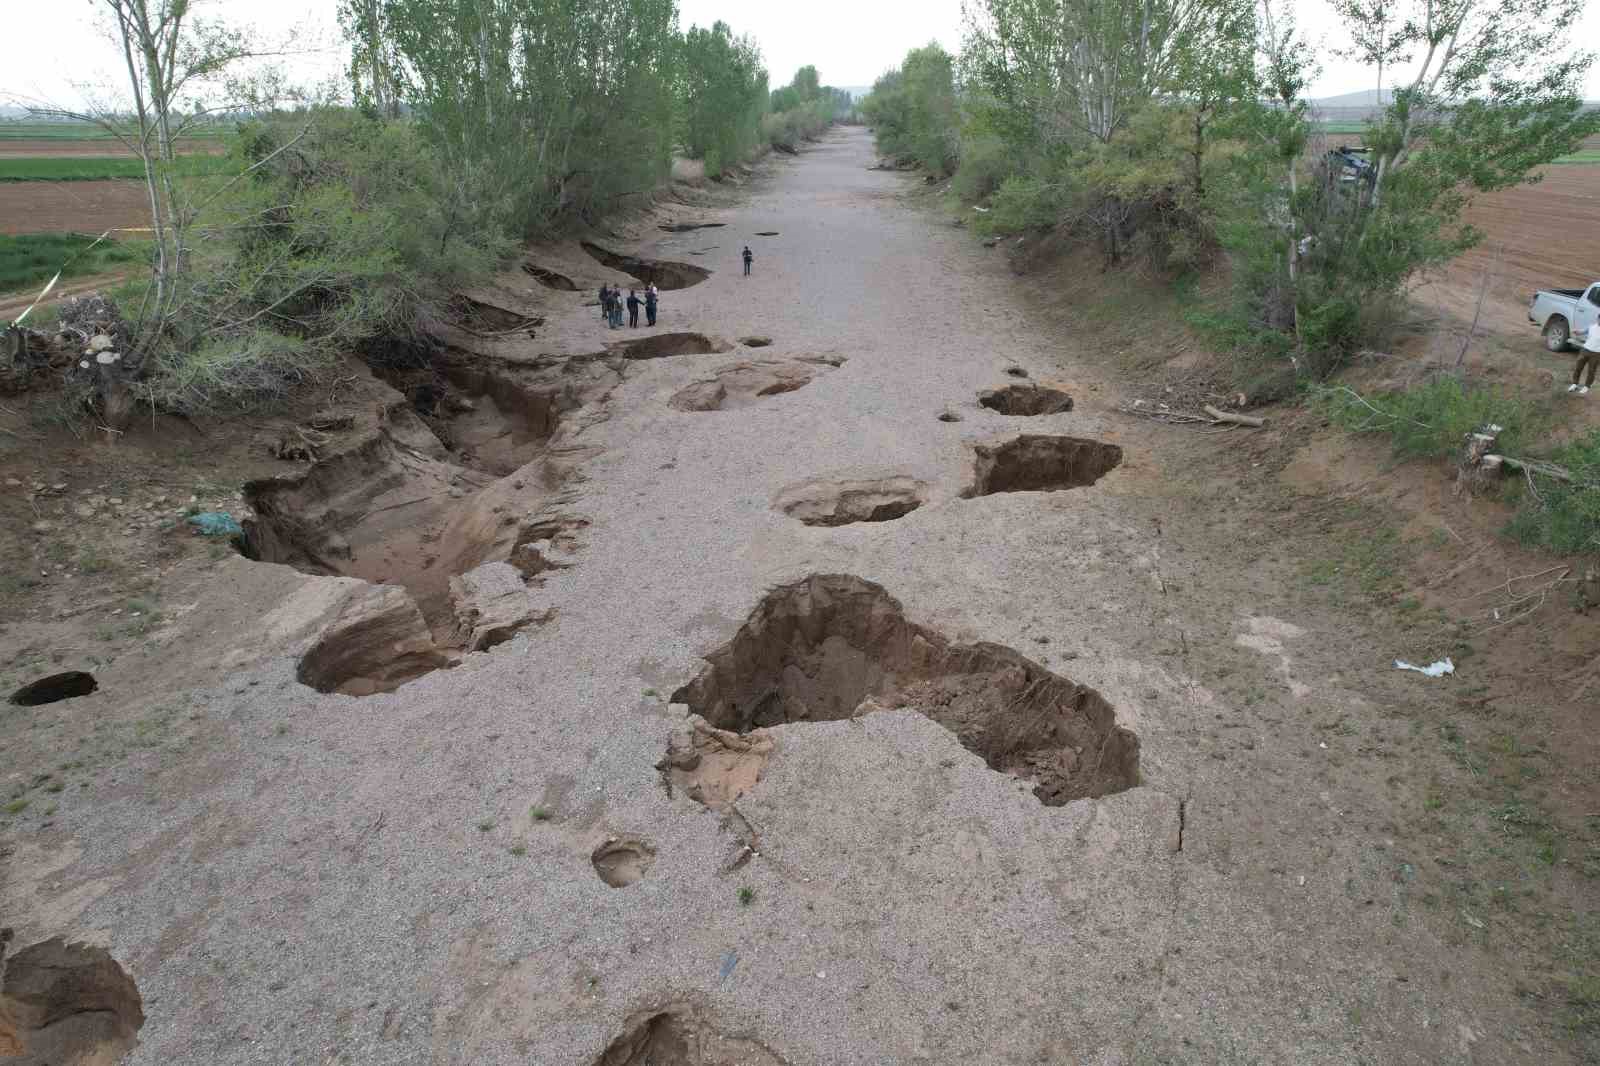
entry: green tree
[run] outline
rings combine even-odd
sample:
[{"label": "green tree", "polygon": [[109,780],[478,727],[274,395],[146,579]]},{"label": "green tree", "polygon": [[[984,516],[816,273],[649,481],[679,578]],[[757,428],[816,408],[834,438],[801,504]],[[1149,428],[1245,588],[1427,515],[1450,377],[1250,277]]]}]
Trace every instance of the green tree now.
[{"label": "green tree", "polygon": [[693,26],[686,32],[680,52],[680,72],[677,91],[681,142],[689,157],[705,159],[708,171],[718,174],[755,146],[768,98],[767,77],[758,48],[747,38],[735,38],[727,24],[718,21],[708,30]]},{"label": "green tree", "polygon": [[913,160],[930,170],[946,174],[955,168],[959,155],[958,117],[954,77],[954,59],[936,43],[909,52],[900,68],[881,77],[861,107],[864,115],[875,127],[878,144],[885,153]]}]

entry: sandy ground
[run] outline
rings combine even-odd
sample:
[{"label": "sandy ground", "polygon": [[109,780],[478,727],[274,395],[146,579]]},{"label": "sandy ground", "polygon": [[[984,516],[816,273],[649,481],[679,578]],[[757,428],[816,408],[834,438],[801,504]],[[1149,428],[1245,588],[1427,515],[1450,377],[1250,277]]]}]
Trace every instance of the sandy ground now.
[{"label": "sandy ground", "polygon": [[[1431,911],[1418,901],[1449,876],[1402,815],[1451,764],[1411,720],[1446,684],[1393,670],[1393,631],[1358,623],[1292,581],[1299,559],[1258,515],[1233,516],[1234,472],[1209,465],[1192,437],[1114,416],[1088,355],[1030,321],[998,256],[904,204],[908,178],[872,170],[867,134],[850,130],[771,170],[739,209],[686,213],[727,227],[617,245],[714,269],[704,284],[663,294],[663,328],[774,338],[761,357],[842,356],[844,363],[801,389],[729,411],[679,411],[671,397],[749,352],[660,358],[636,365],[578,437],[587,450],[572,509],[589,522],[573,567],[547,575],[539,597],[555,621],[384,696],[321,696],[293,680],[297,655],[351,584],[230,557],[194,585],[154,658],[171,676],[11,717],[4,740],[11,780],[64,756],[50,741],[63,717],[114,716],[123,700],[160,705],[171,736],[10,827],[0,907],[22,944],[61,932],[105,944],[138,980],[148,1018],[131,1063],[592,1063],[638,1012],[689,1001],[721,1030],[796,1066],[898,1063],[1562,1063],[1573,1059],[1504,977],[1494,916]],[[818,573],[846,573],[883,584],[914,620],[957,640],[999,642],[1101,692],[1142,743],[1139,787],[1050,809],[921,715],[887,711],[853,721],[777,726],[766,776],[738,805],[761,854],[734,867],[740,835],[681,791],[669,798],[654,768],[680,715],[662,697],[691,679],[772,586]],[[1120,444],[1125,461],[1090,488],[960,498],[973,476],[973,448],[1026,428]],[[773,504],[800,482],[892,477],[926,485],[925,503],[898,521],[827,528],[800,525]],[[550,320],[538,339],[506,342],[520,356],[592,351],[619,338],[600,326],[588,289],[614,275],[567,246],[533,256],[586,290],[566,295],[510,279]],[[1072,412],[1018,420],[978,407],[977,393],[1009,383],[1015,366],[1078,397]],[[589,863],[595,846],[624,832],[647,838],[657,857],[637,885],[608,888]],[[755,276],[741,278],[736,251],[755,248]]]}]

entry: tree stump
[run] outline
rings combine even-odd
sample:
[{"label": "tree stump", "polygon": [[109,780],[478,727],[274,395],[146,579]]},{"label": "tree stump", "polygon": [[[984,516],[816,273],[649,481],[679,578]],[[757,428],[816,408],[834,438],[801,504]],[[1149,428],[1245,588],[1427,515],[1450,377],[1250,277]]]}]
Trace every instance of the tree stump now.
[{"label": "tree stump", "polygon": [[1464,491],[1471,495],[1476,495],[1500,479],[1501,473],[1501,458],[1492,454],[1502,427],[1490,424],[1477,431],[1466,435],[1462,455],[1458,463],[1458,473],[1452,494],[1458,496]]}]

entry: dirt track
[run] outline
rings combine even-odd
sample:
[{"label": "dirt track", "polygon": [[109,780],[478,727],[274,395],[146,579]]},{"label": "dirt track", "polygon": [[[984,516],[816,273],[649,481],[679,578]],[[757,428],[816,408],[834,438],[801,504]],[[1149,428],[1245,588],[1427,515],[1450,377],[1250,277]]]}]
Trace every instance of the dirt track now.
[{"label": "dirt track", "polygon": [[[25,813],[14,827],[0,903],[23,944],[61,932],[103,940],[138,981],[147,1017],[132,1063],[627,1063],[646,1052],[665,1066],[1035,1063],[1560,1063],[1572,1060],[1505,976],[1501,918],[1427,903],[1462,875],[1408,817],[1456,767],[1419,710],[1459,689],[1392,668],[1402,635],[1309,595],[1271,516],[1237,509],[1241,470],[1211,440],[1115,416],[1087,352],[1038,328],[997,254],[906,206],[911,179],[873,170],[865,132],[851,130],[772,170],[716,232],[652,238],[636,251],[714,270],[705,282],[663,294],[663,328],[719,337],[771,336],[761,359],[828,358],[828,371],[724,409],[703,401],[751,352],[609,357],[622,381],[570,415],[549,447],[578,471],[561,502],[581,532],[534,593],[553,621],[385,695],[323,696],[294,681],[298,658],[355,592],[355,583],[232,558],[188,579],[163,638],[95,695],[9,718],[0,747],[52,766],[62,722],[115,718],[129,700],[169,707],[179,724],[94,787],[60,793],[58,816]],[[501,294],[537,305],[548,325],[494,342],[499,357],[547,364],[619,341],[587,305],[601,280],[627,280],[570,245],[533,253],[580,291],[545,290],[517,271]],[[810,502],[832,483],[831,506],[864,484],[899,486],[918,501],[847,524],[808,524],[783,506],[799,485]],[[1020,372],[1075,399],[1071,409],[1021,418],[979,404]],[[1117,780],[1090,799],[1044,806],[1034,782],[1112,766]],[[970,721],[995,695],[1034,732],[1063,716],[1049,745]],[[713,810],[674,780],[718,769],[737,806]],[[689,738],[675,692],[697,707],[738,708]],[[839,587],[868,606],[831,612],[816,599]],[[518,475],[532,485],[551,474],[550,454]],[[741,244],[756,249],[755,276],[739,276]],[[918,699],[960,714],[918,714]],[[193,680],[217,662],[226,678]]]}]

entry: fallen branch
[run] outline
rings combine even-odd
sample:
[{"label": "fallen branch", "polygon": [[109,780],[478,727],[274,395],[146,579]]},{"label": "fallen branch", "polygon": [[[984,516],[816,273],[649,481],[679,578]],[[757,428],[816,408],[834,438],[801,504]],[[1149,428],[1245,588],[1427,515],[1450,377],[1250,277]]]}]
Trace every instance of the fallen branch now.
[{"label": "fallen branch", "polygon": [[[1496,455],[1485,455],[1484,461],[1503,465],[1515,470],[1520,470],[1527,474],[1536,474],[1569,484],[1583,484],[1569,471],[1555,464],[1534,460],[1528,460],[1510,456]],[[1584,485],[1591,488],[1600,487],[1600,485]]]},{"label": "fallen branch", "polygon": [[1207,404],[1202,408],[1214,421],[1227,423],[1254,428],[1261,428],[1267,423],[1265,418],[1225,412],[1215,406]]}]

